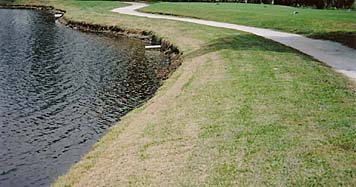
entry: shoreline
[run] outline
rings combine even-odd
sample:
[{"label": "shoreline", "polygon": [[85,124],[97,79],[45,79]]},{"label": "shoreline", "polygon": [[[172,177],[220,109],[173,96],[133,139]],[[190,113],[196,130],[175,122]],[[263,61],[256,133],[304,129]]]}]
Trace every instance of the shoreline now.
[{"label": "shoreline", "polygon": [[110,25],[91,24],[89,23],[76,21],[68,19],[65,16],[66,10],[58,9],[52,6],[38,5],[18,5],[4,4],[0,4],[0,9],[23,9],[39,11],[46,11],[52,14],[59,13],[65,14],[57,20],[62,24],[72,29],[79,30],[83,32],[102,33],[107,33],[116,36],[124,36],[131,39],[136,39],[142,41],[151,45],[161,45],[160,52],[167,56],[169,58],[170,64],[167,69],[157,73],[157,77],[162,81],[168,79],[177,68],[181,65],[182,61],[181,56],[184,54],[173,44],[167,40],[157,36],[154,32],[150,31],[142,31],[123,29],[119,27]]},{"label": "shoreline", "polygon": [[102,33],[107,33],[111,34],[115,36],[125,36],[131,39],[137,39],[142,41],[151,45],[155,44],[156,45],[162,45],[160,52],[168,56],[169,60],[170,60],[170,64],[167,70],[165,71],[158,72],[157,75],[160,80],[165,80],[169,78],[176,69],[180,66],[182,62],[181,55],[183,54],[177,47],[167,40],[157,37],[157,35],[150,31],[141,31],[127,30],[120,28],[116,26],[110,26],[95,24],[91,24],[84,22],[79,22],[67,19],[63,16],[57,20],[62,24],[73,29],[78,30],[85,32]]},{"label": "shoreline", "polygon": [[51,13],[55,13],[57,12],[64,13],[67,11],[59,9],[58,9],[52,6],[36,5],[22,5],[18,4],[14,5],[10,4],[0,4],[0,9],[25,9],[34,10],[43,11],[47,11]]}]

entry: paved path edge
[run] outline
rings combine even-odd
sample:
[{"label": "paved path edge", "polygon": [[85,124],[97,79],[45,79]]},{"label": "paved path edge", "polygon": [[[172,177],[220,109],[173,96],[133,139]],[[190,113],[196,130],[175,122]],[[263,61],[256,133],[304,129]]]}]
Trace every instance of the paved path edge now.
[{"label": "paved path edge", "polygon": [[254,27],[220,22],[198,19],[154,14],[138,12],[137,10],[148,6],[149,4],[132,2],[124,2],[132,5],[129,6],[113,9],[112,12],[123,14],[136,16],[157,19],[164,19],[181,21],[216,27],[236,30],[251,33],[277,42],[289,47],[293,48],[322,62],[331,67],[336,71],[356,81],[356,50],[332,41],[313,39],[305,37],[301,35],[289,33]]}]

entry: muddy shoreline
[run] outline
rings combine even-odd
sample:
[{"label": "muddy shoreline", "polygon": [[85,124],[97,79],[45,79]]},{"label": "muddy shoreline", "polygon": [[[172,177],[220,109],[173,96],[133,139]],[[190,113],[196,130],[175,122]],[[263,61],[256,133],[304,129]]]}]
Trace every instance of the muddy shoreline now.
[{"label": "muddy shoreline", "polygon": [[150,31],[142,31],[123,29],[119,27],[110,25],[91,24],[84,22],[80,22],[68,19],[65,16],[66,11],[64,10],[58,9],[52,6],[32,5],[20,5],[4,4],[0,4],[0,9],[26,9],[40,11],[45,11],[53,14],[60,13],[65,15],[57,20],[62,24],[73,29],[79,30],[85,32],[104,33],[116,36],[125,36],[132,39],[137,39],[142,41],[150,45],[161,45],[160,51],[166,55],[169,59],[170,64],[167,69],[164,69],[157,73],[157,77],[161,80],[165,80],[169,78],[176,69],[181,65],[182,61],[181,57],[182,53],[178,48],[169,41],[157,36],[154,32]]}]

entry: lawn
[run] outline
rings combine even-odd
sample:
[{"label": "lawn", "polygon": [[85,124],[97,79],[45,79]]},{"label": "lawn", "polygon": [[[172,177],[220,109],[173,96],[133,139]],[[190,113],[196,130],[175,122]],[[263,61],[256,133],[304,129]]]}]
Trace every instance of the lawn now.
[{"label": "lawn", "polygon": [[119,8],[120,7],[126,6],[126,4],[120,2],[114,1],[85,1],[81,0],[75,1],[67,1],[69,0],[63,2],[66,7],[76,7],[74,8],[79,9],[82,11],[94,12],[101,13],[107,13],[107,12],[115,7]]},{"label": "lawn", "polygon": [[[178,15],[205,19],[224,22],[275,29],[289,32],[305,34],[311,34],[323,32],[334,32],[338,31],[349,32],[356,32],[356,11],[342,10],[322,10],[307,8],[298,8],[285,6],[254,4],[232,3],[221,3],[217,4],[213,3],[166,3],[165,2],[152,4],[148,7],[141,9],[145,12],[160,13]],[[293,14],[294,11],[298,11],[298,14]]]},{"label": "lawn", "polygon": [[131,112],[113,127],[109,131],[91,150],[82,160],[71,168],[68,173],[58,179],[52,186],[239,186],[353,186],[356,182],[356,84],[316,61],[300,53],[271,41],[250,34],[224,29],[168,20],[159,20],[116,14],[109,11],[114,8],[125,5],[119,2],[47,1],[45,3],[67,10],[65,17],[72,20],[83,21],[94,24],[114,25],[128,29],[152,31],[176,44],[183,53],[183,64],[163,85],[154,97],[143,106]]},{"label": "lawn", "polygon": [[[272,29],[301,34],[311,37],[318,38],[323,38],[338,41],[356,49],[356,11],[352,10],[322,10],[307,8],[299,8],[284,6],[272,5],[254,4],[232,3],[221,3],[217,4],[213,3],[166,3],[165,2],[152,4],[148,7],[141,9],[144,12],[169,14],[218,21]],[[296,10],[299,14],[293,14]]]}]

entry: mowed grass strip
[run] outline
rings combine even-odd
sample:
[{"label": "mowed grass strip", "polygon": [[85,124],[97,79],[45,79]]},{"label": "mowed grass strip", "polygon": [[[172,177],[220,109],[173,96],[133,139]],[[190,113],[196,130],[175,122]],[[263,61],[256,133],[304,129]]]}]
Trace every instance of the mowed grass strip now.
[{"label": "mowed grass strip", "polygon": [[[72,167],[68,173],[58,179],[52,186],[353,186],[356,182],[356,101],[355,84],[327,67],[293,50],[265,39],[245,33],[174,21],[158,20],[115,14],[110,12],[115,3],[103,9],[104,3],[80,2],[90,4],[90,9],[82,7],[88,6],[69,1],[52,1],[51,4],[67,10],[66,18],[95,24],[116,25],[123,28],[153,31],[176,44],[184,54],[184,63],[159,90],[154,98],[141,107],[130,113],[104,136],[80,162]],[[96,10],[103,10],[100,14]]]},{"label": "mowed grass strip", "polygon": [[[276,5],[253,4],[235,3],[174,3],[163,2],[159,3],[154,3],[140,10],[144,12],[159,13],[177,15],[231,23],[275,29],[289,32],[305,34],[308,35],[317,33],[334,32],[338,31],[349,32],[356,32],[356,11],[352,10],[323,10],[308,8],[300,8]],[[299,14],[294,14],[295,10]]]},{"label": "mowed grass strip", "polygon": [[308,37],[319,39],[323,39],[335,41],[343,44],[349,47],[356,49],[356,10],[321,10],[309,8],[300,8],[276,5],[253,4],[237,3],[166,3],[164,2],[151,4],[149,7],[147,7],[140,10],[144,12],[164,14],[183,16],[217,21],[245,25],[271,29],[294,33],[302,34]]},{"label": "mowed grass strip", "polygon": [[94,12],[102,14],[102,13],[106,13],[110,10],[116,8],[127,6],[127,5],[129,5],[119,1],[109,1],[111,0],[106,1],[102,1],[90,0],[91,1],[79,0],[75,1],[71,0],[64,1],[64,5],[68,6],[69,7],[74,7],[78,8],[83,11]]}]

